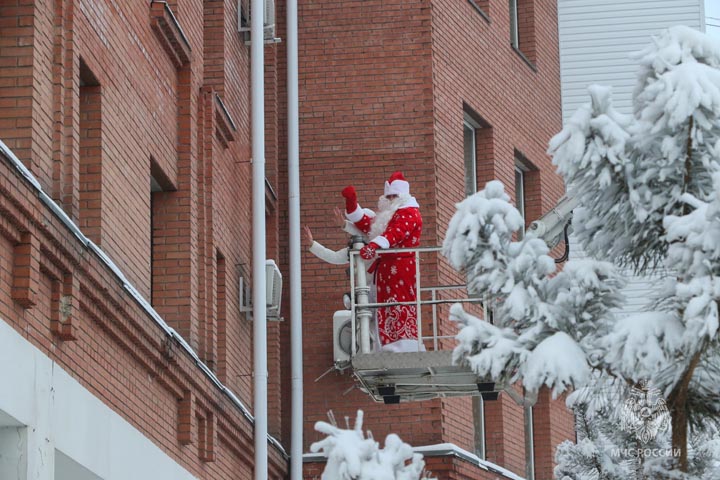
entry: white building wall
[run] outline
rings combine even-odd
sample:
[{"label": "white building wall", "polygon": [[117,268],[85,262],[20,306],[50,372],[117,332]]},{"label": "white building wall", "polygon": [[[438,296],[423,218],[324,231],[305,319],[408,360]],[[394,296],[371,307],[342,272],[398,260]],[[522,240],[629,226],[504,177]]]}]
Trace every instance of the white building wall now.
[{"label": "white building wall", "polygon": [[[629,269],[625,269],[620,272],[626,283],[622,291],[625,298],[622,308],[617,313],[620,317],[624,317],[638,313],[645,312],[651,307],[653,302],[657,300],[654,295],[667,275],[667,270],[661,269],[651,275],[638,276],[633,274]],[[571,234],[570,239],[571,248],[570,251],[570,260],[582,259],[587,257],[575,239]]]},{"label": "white building wall", "polygon": [[558,19],[560,54],[563,118],[567,120],[581,104],[588,102],[587,87],[594,83],[613,87],[614,106],[625,113],[632,112],[631,96],[635,85],[636,63],[629,58],[629,54],[641,50],[649,44],[652,36],[671,26],[681,24],[703,31],[705,26],[703,0],[558,0]]},{"label": "white building wall", "polygon": [[130,424],[108,407],[0,318],[0,455],[0,479],[5,480],[193,480],[193,476]]},{"label": "white building wall", "polygon": [[[643,49],[650,43],[652,37],[668,27],[681,24],[700,30],[705,29],[704,0],[558,0],[558,19],[563,120],[567,121],[582,104],[590,102],[587,89],[590,84],[599,84],[613,87],[613,105],[623,113],[632,113],[632,94],[636,83],[637,64],[629,55]],[[664,271],[651,276],[635,276],[627,269],[623,273],[627,283],[623,293],[627,299],[620,315],[628,315],[645,311],[653,300],[653,292],[657,290],[656,283],[662,280]],[[572,236],[570,258],[584,258],[584,254]]]}]

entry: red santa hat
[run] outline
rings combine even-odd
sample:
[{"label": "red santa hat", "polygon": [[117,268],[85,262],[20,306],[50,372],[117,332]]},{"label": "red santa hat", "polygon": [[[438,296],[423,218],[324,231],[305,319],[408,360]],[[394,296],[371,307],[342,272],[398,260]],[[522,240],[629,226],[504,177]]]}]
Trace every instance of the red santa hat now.
[{"label": "red santa hat", "polygon": [[384,196],[391,195],[409,195],[409,183],[405,179],[401,171],[397,171],[390,176],[389,180],[385,182],[384,191]]}]

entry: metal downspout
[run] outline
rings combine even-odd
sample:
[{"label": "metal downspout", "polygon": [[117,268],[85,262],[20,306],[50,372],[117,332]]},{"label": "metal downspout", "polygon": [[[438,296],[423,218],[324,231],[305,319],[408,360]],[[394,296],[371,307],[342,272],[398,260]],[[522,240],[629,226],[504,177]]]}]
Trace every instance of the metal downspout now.
[{"label": "metal downspout", "polygon": [[268,425],[267,402],[267,381],[268,377],[267,360],[266,271],[265,273],[266,253],[265,193],[265,149],[264,86],[264,34],[263,30],[264,10],[264,0],[252,0],[251,9],[251,83],[252,133],[252,181],[253,243],[252,247],[253,307],[254,384],[254,397],[253,410],[255,422],[254,438],[255,480],[268,480]]},{"label": "metal downspout", "polygon": [[290,329],[291,357],[291,437],[290,456],[291,480],[302,480],[303,460],[303,368],[302,309],[300,207],[299,156],[298,56],[298,35],[297,0],[287,0],[287,34],[288,132],[288,161],[289,245],[290,299],[291,321]]}]

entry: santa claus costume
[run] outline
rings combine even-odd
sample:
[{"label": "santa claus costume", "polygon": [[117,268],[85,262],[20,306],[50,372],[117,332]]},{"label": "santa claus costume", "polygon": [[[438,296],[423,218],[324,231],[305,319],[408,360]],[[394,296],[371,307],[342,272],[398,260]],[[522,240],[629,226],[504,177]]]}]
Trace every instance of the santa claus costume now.
[{"label": "santa claus costume", "polygon": [[[417,300],[416,283],[416,268],[415,253],[407,252],[378,255],[376,250],[394,248],[413,248],[419,246],[422,227],[422,221],[417,200],[410,195],[409,184],[400,172],[395,172],[385,184],[384,195],[380,197],[378,213],[373,216],[359,206],[355,189],[351,186],[344,189],[342,193],[346,201],[346,217],[372,240],[359,253],[365,260],[375,260],[368,272],[374,275],[378,303],[413,302]],[[423,345],[418,343],[417,308],[414,304],[378,308],[377,323],[382,351],[402,352],[424,350]]]}]

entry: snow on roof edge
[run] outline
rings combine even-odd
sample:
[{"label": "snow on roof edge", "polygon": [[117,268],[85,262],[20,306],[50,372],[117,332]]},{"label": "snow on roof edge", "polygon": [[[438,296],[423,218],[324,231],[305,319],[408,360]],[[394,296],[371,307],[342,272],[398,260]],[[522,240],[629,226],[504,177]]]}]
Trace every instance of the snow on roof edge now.
[{"label": "snow on roof edge", "polygon": [[[423,454],[425,457],[448,456],[454,456],[475,465],[484,470],[495,473],[512,480],[525,480],[524,478],[510,471],[491,462],[481,459],[476,455],[468,451],[463,449],[452,443],[441,443],[432,445],[413,447],[414,452]],[[328,459],[321,453],[303,453],[303,463],[323,462]]]},{"label": "snow on roof edge", "polygon": [[[193,359],[200,370],[236,405],[247,420],[254,424],[254,417],[245,405],[231,390],[221,383],[215,374],[200,359],[184,338],[172,329],[126,278],[119,268],[102,249],[84,235],[80,228],[75,224],[58,204],[43,190],[41,185],[33,174],[4,142],[0,139],[0,156],[4,157],[16,170],[18,174],[28,182],[37,193],[39,198],[83,245],[94,253],[99,259],[115,276],[129,294],[149,316],[164,332],[177,340],[187,354]],[[285,459],[290,459],[289,455],[279,440],[268,433],[268,442],[274,446]]]}]

